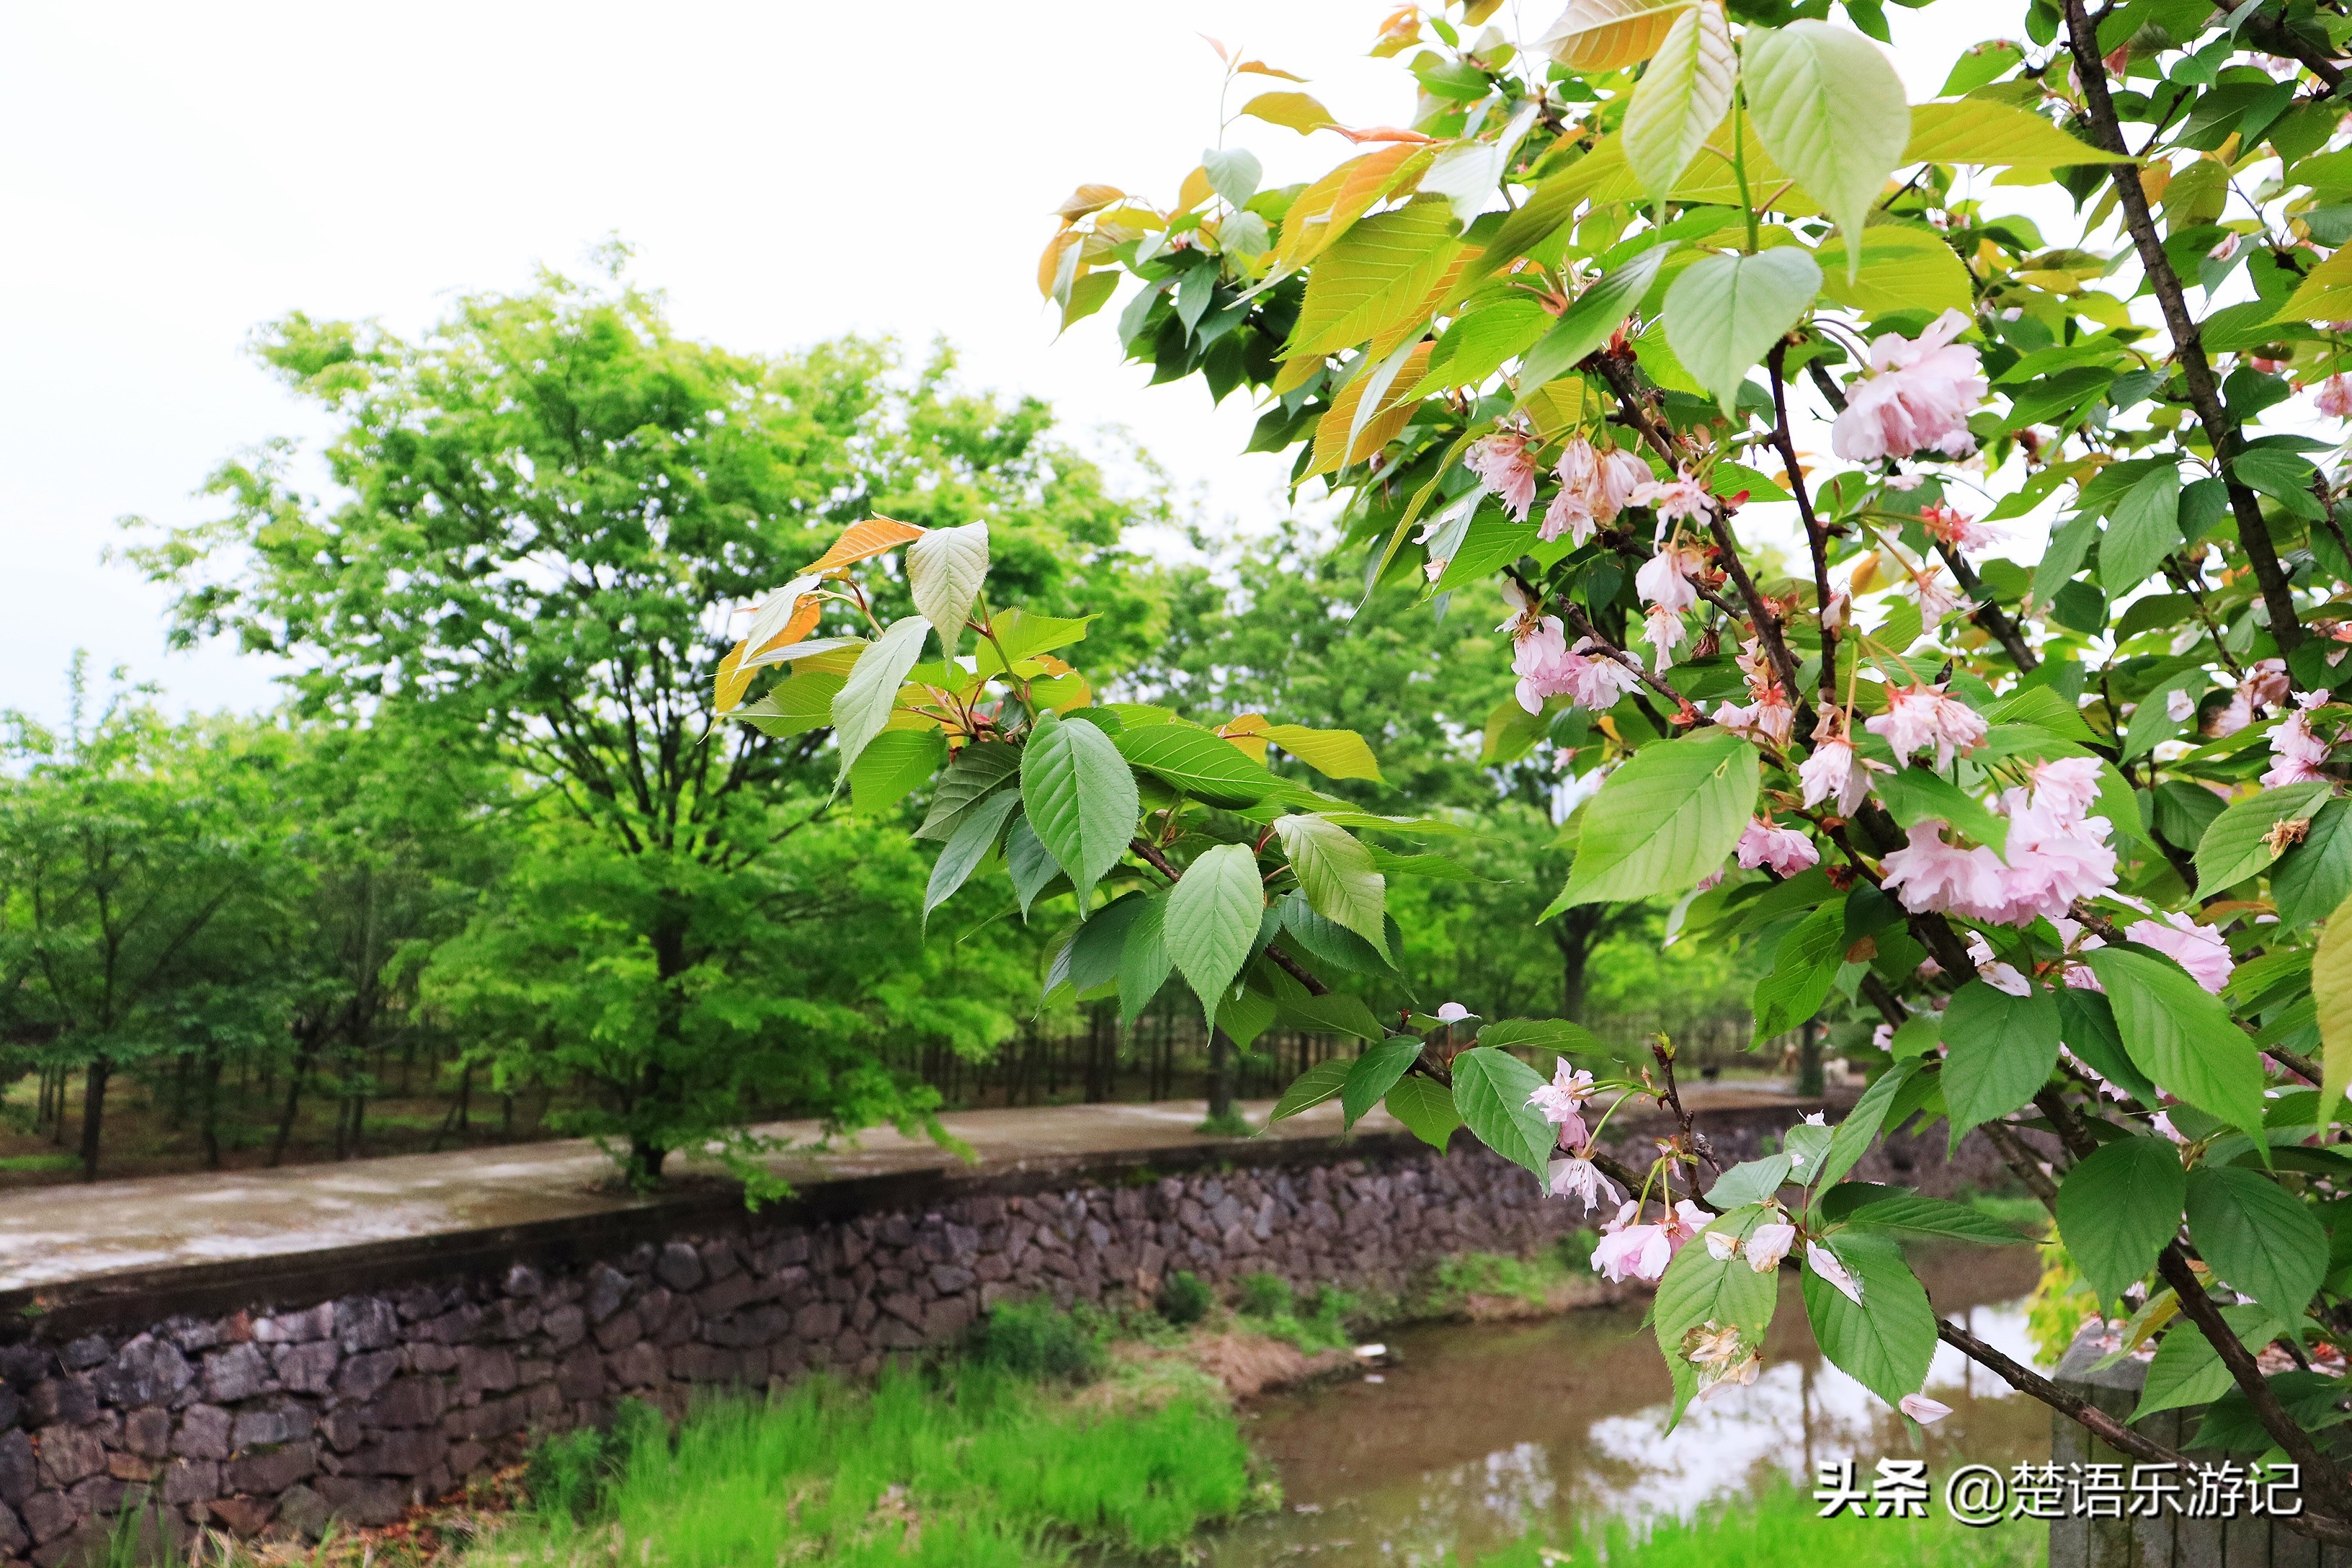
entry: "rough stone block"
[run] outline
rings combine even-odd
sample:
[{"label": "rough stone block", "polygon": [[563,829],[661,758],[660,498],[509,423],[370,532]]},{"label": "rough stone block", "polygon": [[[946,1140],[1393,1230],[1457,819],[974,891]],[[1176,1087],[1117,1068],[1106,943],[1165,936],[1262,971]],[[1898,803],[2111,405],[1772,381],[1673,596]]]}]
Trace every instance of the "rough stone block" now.
[{"label": "rough stone block", "polygon": [[694,1290],[704,1282],[706,1272],[701,1258],[691,1245],[682,1242],[671,1242],[663,1247],[654,1266],[654,1273],[665,1285],[677,1291],[685,1292]]},{"label": "rough stone block", "polygon": [[449,1439],[438,1429],[413,1429],[386,1432],[343,1460],[343,1473],[358,1476],[421,1476],[434,1468],[446,1458]]},{"label": "rough stone block", "polygon": [[334,1304],[333,1331],[336,1342],[346,1354],[383,1350],[398,1342],[401,1319],[391,1301],[377,1296],[356,1296],[343,1299]]},{"label": "rough stone block", "polygon": [[42,1429],[37,1436],[38,1467],[42,1485],[62,1489],[105,1469],[106,1453],[97,1435],[85,1426],[54,1426]]},{"label": "rough stone block", "polygon": [[223,1460],[229,1456],[233,1419],[226,1410],[210,1405],[195,1405],[184,1411],[172,1446],[175,1453],[192,1458]]},{"label": "rough stone block", "polygon": [[22,1429],[0,1433],[0,1500],[13,1507],[24,1504],[39,1485],[38,1462],[29,1437]]},{"label": "rough stone block", "polygon": [[374,1528],[394,1522],[404,1510],[407,1502],[403,1489],[395,1480],[344,1476],[320,1479],[316,1489],[328,1512],[336,1520],[356,1528]]},{"label": "rough stone block", "polygon": [[541,1329],[555,1350],[562,1351],[580,1342],[586,1331],[585,1315],[577,1304],[567,1303],[548,1310],[541,1314]]},{"label": "rough stone block", "polygon": [[220,1468],[216,1461],[176,1459],[163,1468],[159,1486],[160,1495],[167,1505],[182,1508],[195,1502],[207,1502],[219,1495]]},{"label": "rough stone block", "polygon": [[403,1358],[399,1351],[387,1349],[351,1355],[343,1361],[335,1379],[335,1392],[345,1399],[363,1403],[375,1397],[400,1372]]},{"label": "rough stone block", "polygon": [[307,1342],[326,1338],[333,1332],[335,1325],[335,1310],[332,1302],[323,1302],[305,1310],[255,1320],[253,1326],[253,1338],[259,1342],[271,1345]]},{"label": "rough stone block", "polygon": [[289,1391],[321,1394],[331,1390],[340,1354],[334,1341],[323,1338],[313,1342],[278,1346],[273,1359],[275,1373],[281,1386]]},{"label": "rough stone block", "polygon": [[205,1356],[202,1378],[206,1398],[216,1404],[231,1404],[276,1388],[274,1372],[261,1348],[251,1342],[243,1342]]},{"label": "rough stone block", "polygon": [[597,1323],[594,1336],[599,1348],[610,1352],[618,1350],[643,1338],[645,1330],[635,1310],[629,1310],[605,1318]]},{"label": "rough stone block", "polygon": [[46,1543],[63,1535],[79,1522],[81,1513],[61,1489],[45,1489],[32,1494],[21,1508],[23,1521],[33,1542],[37,1544]]},{"label": "rough stone block", "polygon": [[317,1459],[308,1446],[296,1444],[250,1454],[245,1454],[228,1463],[224,1471],[224,1484],[228,1490],[254,1495],[275,1496],[317,1472]]},{"label": "rough stone block", "polygon": [[468,1346],[459,1348],[457,1371],[460,1387],[467,1393],[476,1394],[503,1392],[516,1386],[519,1380],[514,1358],[510,1351],[503,1349],[487,1349]]},{"label": "rough stone block", "polygon": [[360,1413],[363,1425],[372,1427],[409,1428],[430,1426],[437,1422],[447,1406],[446,1390],[438,1380],[418,1376],[408,1376],[394,1380],[377,1398],[368,1404]]}]

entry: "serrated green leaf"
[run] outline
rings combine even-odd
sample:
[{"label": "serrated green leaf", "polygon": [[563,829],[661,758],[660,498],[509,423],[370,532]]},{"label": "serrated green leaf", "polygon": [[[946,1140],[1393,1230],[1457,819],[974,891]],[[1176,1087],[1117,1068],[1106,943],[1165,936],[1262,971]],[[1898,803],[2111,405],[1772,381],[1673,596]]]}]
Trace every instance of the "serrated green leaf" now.
[{"label": "serrated green leaf", "polygon": [[916,836],[919,839],[944,840],[951,836],[963,815],[985,796],[1015,782],[1021,764],[1021,749],[1004,742],[986,742],[969,746],[951,762],[933,794],[932,803]]},{"label": "serrated green leaf", "polygon": [[1379,948],[1385,948],[1385,879],[1374,867],[1369,847],[1344,829],[1319,817],[1291,813],[1273,823],[1310,908]]},{"label": "serrated green leaf", "polygon": [[1606,1048],[1589,1030],[1572,1022],[1559,1019],[1509,1019],[1485,1025],[1478,1033],[1477,1044],[1498,1048],[1546,1049],[1564,1054],[1571,1052],[1602,1054]]},{"label": "serrated green leaf", "polygon": [[1124,731],[1115,738],[1117,748],[1131,765],[1154,774],[1213,805],[1236,809],[1260,802],[1278,786],[1274,775],[1245,754],[1231,742],[1192,725],[1166,723]]},{"label": "serrated green leaf", "polygon": [[2098,577],[2111,597],[2137,588],[2160,567],[2165,558],[2181,547],[2182,537],[2177,521],[2181,487],[2178,469],[2162,465],[2138,480],[2116,504],[2101,542]]},{"label": "serrated green leaf", "polygon": [[1624,154],[1654,204],[1663,204],[1711,132],[1723,122],[1734,101],[1738,62],[1724,12],[1710,4],[1685,10],[1675,20],[1633,91],[1620,131]]},{"label": "serrated green leaf", "polygon": [[1213,1021],[1219,997],[1234,981],[1255,942],[1265,903],[1254,854],[1245,845],[1217,845],[1200,855],[1168,892],[1163,938],[1169,957],[1202,1002],[1205,1018]]},{"label": "serrated green leaf", "polygon": [[1836,304],[1871,316],[1917,310],[1935,315],[1950,309],[1971,314],[1975,304],[1972,279],[1966,266],[1941,236],[1928,230],[1891,225],[1865,228],[1858,273],[1851,268],[1843,235],[1835,236],[1821,247],[1815,257],[1824,274],[1822,294]]},{"label": "serrated green leaf", "polygon": [[1784,1152],[1738,1163],[1724,1173],[1705,1194],[1706,1202],[1723,1211],[1759,1203],[1770,1198],[1789,1179],[1793,1166],[1790,1156]]},{"label": "serrated green leaf", "polygon": [[957,891],[992,848],[1008,815],[1019,802],[1008,792],[992,796],[964,818],[938,858],[929,879],[921,915],[926,925],[930,912]]},{"label": "serrated green leaf", "polygon": [[1754,255],[1710,255],[1687,267],[1667,289],[1663,314],[1668,345],[1684,367],[1714,396],[1728,418],[1747,374],[1808,311],[1822,287],[1822,270],[1811,253],[1796,247],[1776,247]]},{"label": "serrated green leaf", "polygon": [[1318,1064],[1292,1081],[1277,1101],[1270,1116],[1269,1122],[1284,1120],[1338,1097],[1353,1065],[1355,1058],[1333,1058]]},{"label": "serrated green leaf", "polygon": [[[1129,924],[1119,945],[1116,973],[1120,1002],[1122,1031],[1131,1033],[1136,1021],[1158,995],[1174,968],[1165,941],[1168,893],[1164,889],[1150,894]],[[1115,910],[1131,901],[1125,898],[1109,908]]]},{"label": "serrated green leaf", "polygon": [[1584,812],[1584,824],[1569,883],[1542,919],[1569,907],[1590,902],[1625,901],[1685,890],[1719,867],[1736,845],[1752,813],[1760,777],[1756,749],[1724,731],[1707,731],[1684,739],[1645,746],[1613,773]]},{"label": "serrated green leaf", "polygon": [[986,577],[990,562],[988,526],[983,521],[956,527],[929,529],[906,546],[905,562],[909,592],[919,611],[937,631],[943,647],[951,654]]},{"label": "serrated green leaf", "polygon": [[1474,1047],[1456,1056],[1452,1064],[1454,1103],[1465,1124],[1491,1150],[1534,1173],[1539,1183],[1548,1182],[1549,1159],[1558,1139],[1555,1128],[1528,1103],[1529,1096],[1545,1083],[1541,1076],[1516,1058],[1490,1047]]},{"label": "serrated green leaf", "polygon": [[1966,98],[1957,102],[1919,104],[1909,110],[1909,139],[1901,157],[1901,163],[1930,163],[2006,166],[2032,170],[2130,161],[2127,154],[2111,153],[2071,134],[2039,115],[1991,98]]},{"label": "serrated green leaf", "polygon": [[[2212,1343],[2192,1321],[2178,1318],[2163,1337],[2147,1368],[2139,1400],[2127,1420],[2135,1423],[2160,1411],[2210,1404],[2233,1388],[2235,1380]],[[2221,1314],[2228,1327],[2252,1350],[2258,1352],[2277,1333],[2278,1319],[2264,1306],[2222,1307]]]},{"label": "serrated green leaf", "polygon": [[2348,900],[2331,915],[2313,959],[2310,983],[2323,1050],[2323,1082],[2315,1120],[2317,1125],[2328,1126],[2348,1085],[2352,1087],[2352,900]]},{"label": "serrated green leaf", "polygon": [[1021,792],[1033,828],[1071,879],[1083,910],[1097,882],[1126,854],[1140,816],[1139,796],[1131,770],[1108,733],[1088,722],[1042,721],[1024,747],[1021,763]]},{"label": "serrated green leaf", "polygon": [[1820,21],[1800,20],[1780,29],[1749,27],[1743,39],[1743,79],[1747,105],[1766,151],[1849,237],[1863,232],[1866,215],[1895,168],[1903,164],[1914,125],[1902,82],[1883,53],[1862,37]]},{"label": "serrated green leaf", "polygon": [[2265,870],[2279,857],[2272,837],[2280,825],[2310,819],[2334,787],[2324,781],[2266,788],[2251,797],[2231,805],[2206,829],[2194,852],[2199,888],[2206,894],[2216,894]]},{"label": "serrated green leaf", "polygon": [[1283,357],[1320,356],[1347,350],[1407,325],[1443,279],[1463,245],[1454,235],[1451,205],[1429,201],[1357,221],[1321,255],[1311,271],[1306,294]]},{"label": "serrated green leaf", "polygon": [[1340,729],[1318,729],[1293,724],[1268,725],[1256,733],[1324,775],[1334,779],[1356,779],[1382,782],[1378,762],[1364,738],[1355,731]]},{"label": "serrated green leaf", "polygon": [[1878,1136],[1889,1110],[1903,1088],[1917,1069],[1917,1060],[1898,1060],[1894,1067],[1880,1075],[1856,1101],[1837,1128],[1812,1183],[1819,1187],[1831,1187],[1854,1167]]},{"label": "serrated green leaf", "polygon": [[1831,1188],[1822,1198],[1823,1217],[1878,1235],[1927,1239],[1954,1240],[1987,1245],[2018,1245],[2034,1240],[2004,1222],[1962,1204],[1916,1193],[1901,1188],[1864,1183],[1847,1183]]},{"label": "serrated green leaf", "polygon": [[2327,1274],[2330,1258],[2328,1236],[2309,1206],[2266,1175],[2235,1167],[2201,1164],[2189,1173],[2186,1210],[2190,1236],[2201,1258],[2221,1279],[2287,1321],[2297,1321]]},{"label": "serrated green leaf", "polygon": [[1825,1357],[1891,1405],[1923,1387],[1937,1342],[1936,1319],[1926,1295],[1894,1241],[1846,1230],[1822,1243],[1836,1256],[1861,1289],[1862,1302],[1856,1305],[1808,1265],[1801,1273],[1802,1295],[1815,1337]]},{"label": "serrated green leaf", "polygon": [[1664,259],[1676,247],[1670,241],[1640,253],[1585,288],[1556,324],[1523,359],[1517,381],[1518,405],[1523,405],[1539,388],[1561,375],[1607,342],[1636,308],[1655,279]]},{"label": "serrated green leaf", "polygon": [[2262,1125],[2263,1073],[2253,1043],[2231,1022],[2227,1009],[2173,962],[2147,953],[2108,945],[2084,955],[2106,992],[2125,1048],[2136,1065],[2157,1085],[2241,1129],[2258,1133]]},{"label": "serrated green leaf", "polygon": [[868,743],[883,731],[907,674],[918,661],[932,628],[919,616],[899,618],[860,654],[831,703],[836,744],[840,757],[840,780],[845,783],[850,770]]},{"label": "serrated green leaf", "polygon": [[1387,1037],[1388,1032],[1360,997],[1348,993],[1332,993],[1325,995],[1293,996],[1282,1003],[1282,1018],[1292,1026],[1312,1033],[1345,1034],[1370,1043]]},{"label": "serrated green leaf", "polygon": [[1349,1128],[1388,1095],[1422,1053],[1423,1042],[1414,1037],[1392,1036],[1374,1043],[1356,1058],[1342,1090],[1343,1126]]},{"label": "serrated green leaf", "polygon": [[2056,1062],[2061,1038],[2061,1016],[2057,1000],[2047,989],[2036,986],[2027,997],[2011,996],[1980,979],[1969,982],[1953,995],[1940,1028],[1948,1051],[1942,1081],[1954,1143],[1970,1129],[2000,1117],[2028,1100],[2047,1082]]},{"label": "serrated green leaf", "polygon": [[1447,1148],[1453,1131],[1463,1124],[1450,1090],[1427,1077],[1410,1076],[1401,1079],[1383,1100],[1383,1107],[1421,1141],[1442,1152]]},{"label": "serrated green leaf", "polygon": [[1058,866],[1028,823],[1024,814],[1013,820],[1006,843],[1007,869],[1013,887],[1017,905],[1025,921],[1037,897],[1061,873]]},{"label": "serrated green leaf", "polygon": [[859,816],[877,816],[933,775],[947,760],[948,751],[944,734],[937,729],[886,731],[870,741],[848,773],[854,810]]},{"label": "serrated green leaf", "polygon": [[2281,923],[2291,927],[2303,926],[2328,915],[2352,895],[2352,827],[2347,827],[2347,817],[2352,817],[2352,804],[2339,799],[2324,803],[2315,814],[2304,842],[2287,851],[2274,865],[2271,873],[2272,894]]},{"label": "serrated green leaf", "polygon": [[2160,1250],[2179,1229],[2188,1181],[2177,1150],[2166,1140],[2136,1135],[2111,1142],[2069,1169],[2061,1180],[2056,1205],[2056,1223],[2069,1254],[2104,1302],[2117,1301],[2126,1288],[2147,1274]]}]

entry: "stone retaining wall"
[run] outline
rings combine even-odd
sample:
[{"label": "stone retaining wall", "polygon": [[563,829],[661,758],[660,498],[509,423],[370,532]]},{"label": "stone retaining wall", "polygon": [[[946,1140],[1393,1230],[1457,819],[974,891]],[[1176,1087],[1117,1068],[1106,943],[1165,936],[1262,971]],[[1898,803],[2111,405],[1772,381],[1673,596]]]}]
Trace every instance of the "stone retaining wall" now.
[{"label": "stone retaining wall", "polygon": [[[522,1454],[535,1435],[602,1421],[625,1396],[678,1410],[701,1388],[763,1384],[823,1367],[866,1375],[887,1355],[949,1341],[995,1302],[1045,1293],[1060,1303],[1148,1299],[1166,1272],[1186,1268],[1220,1282],[1265,1268],[1292,1281],[1398,1293],[1424,1265],[1465,1250],[1525,1252],[1583,1222],[1465,1136],[1444,1156],[1401,1137],[1205,1145],[1136,1163],[1067,1162],[1050,1169],[835,1184],[754,1216],[727,1194],[665,1199],[612,1223],[529,1227],[415,1247],[89,1281],[88,1289],[1,1302],[0,1488],[0,1564],[79,1562],[121,1508],[156,1504],[166,1527],[316,1532],[331,1516],[370,1526]],[[1858,1173],[1935,1191],[1996,1176],[1980,1142],[1947,1164],[1938,1140],[1897,1148],[1896,1163]],[[1727,1158],[1749,1158],[1798,1111],[1709,1117],[1707,1131]],[[1628,1125],[1621,1152],[1637,1158],[1654,1131]]]}]

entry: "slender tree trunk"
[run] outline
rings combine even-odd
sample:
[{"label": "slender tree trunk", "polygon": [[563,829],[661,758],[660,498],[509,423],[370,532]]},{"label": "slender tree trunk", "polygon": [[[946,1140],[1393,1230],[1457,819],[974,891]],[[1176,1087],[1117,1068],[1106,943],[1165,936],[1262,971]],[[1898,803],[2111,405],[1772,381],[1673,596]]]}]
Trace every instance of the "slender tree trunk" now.
[{"label": "slender tree trunk", "polygon": [[1586,981],[1589,961],[1600,931],[1602,915],[1598,906],[1585,905],[1570,910],[1548,927],[1562,958],[1561,1015],[1571,1021],[1582,1021],[1585,1009]]},{"label": "slender tree trunk", "polygon": [[1233,1115],[1233,1043],[1223,1029],[1213,1029],[1209,1038],[1207,1098],[1209,1120],[1222,1121]]},{"label": "slender tree trunk", "polygon": [[80,1158],[83,1181],[94,1182],[98,1175],[105,1096],[111,1071],[110,1060],[101,1054],[92,1058],[86,1068],[80,1131]]},{"label": "slender tree trunk", "polygon": [[217,1047],[211,1047],[204,1052],[199,1131],[206,1169],[218,1171],[222,1163],[218,1120],[220,1085],[224,1066],[224,1056]]},{"label": "slender tree trunk", "polygon": [[311,1068],[315,1054],[314,1048],[307,1043],[299,1049],[289,1077],[268,1163],[269,1168],[277,1168],[282,1163],[295,1123],[301,1087]]},{"label": "slender tree trunk", "polygon": [[1824,1092],[1822,1043],[1822,1028],[1818,1021],[1810,1021],[1801,1026],[1799,1048],[1799,1068],[1796,1090],[1800,1096],[1819,1096]]}]

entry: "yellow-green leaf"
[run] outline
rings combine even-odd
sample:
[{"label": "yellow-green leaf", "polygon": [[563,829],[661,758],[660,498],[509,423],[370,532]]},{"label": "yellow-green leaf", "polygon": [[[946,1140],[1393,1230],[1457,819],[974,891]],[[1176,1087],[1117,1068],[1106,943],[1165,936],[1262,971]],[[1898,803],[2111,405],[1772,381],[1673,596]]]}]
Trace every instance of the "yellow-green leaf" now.
[{"label": "yellow-green leaf", "polygon": [[1589,73],[1613,71],[1641,61],[1659,50],[1679,14],[1697,0],[1574,0],[1534,47],[1573,70]]},{"label": "yellow-green leaf", "polygon": [[1376,203],[1410,184],[1435,155],[1426,146],[1401,143],[1379,148],[1334,168],[1302,192],[1285,216],[1276,257],[1277,268],[1286,271],[1304,266],[1335,243]]},{"label": "yellow-green leaf", "polygon": [[2330,918],[2312,962],[2311,984],[2322,1044],[2324,1072],[2316,1124],[2326,1127],[2339,1097],[2352,1082],[2352,900],[2347,900]]},{"label": "yellow-green leaf", "polygon": [[2339,249],[2312,268],[2273,320],[2277,321],[2340,321],[2352,318],[2352,246]]},{"label": "yellow-green leaf", "polygon": [[1256,732],[1329,778],[1382,781],[1376,757],[1360,734],[1349,730],[1321,730],[1291,724],[1266,726]]},{"label": "yellow-green leaf", "polygon": [[1990,99],[1970,98],[1953,102],[1922,104],[1910,109],[1910,136],[1902,156],[1902,163],[1964,163],[2044,169],[2092,163],[2131,161],[2126,154],[2109,153],[2079,139],[2038,114]]},{"label": "yellow-green leaf", "polygon": [[1293,91],[1273,91],[1257,95],[1242,108],[1241,114],[1288,128],[1304,135],[1338,123],[1321,103],[1310,94]]},{"label": "yellow-green leaf", "polygon": [[1682,11],[1633,94],[1621,132],[1625,158],[1653,202],[1663,203],[1698,153],[1707,135],[1725,121],[1734,99],[1738,62],[1723,10],[1708,3]]},{"label": "yellow-green leaf", "polygon": [[1748,107],[1764,147],[1848,236],[1861,232],[1867,213],[1903,157],[1910,132],[1909,111],[1901,80],[1883,53],[1866,38],[1822,22],[1801,19],[1781,29],[1752,28],[1746,34],[1743,64]]},{"label": "yellow-green leaf", "polygon": [[1817,256],[1825,275],[1822,294],[1835,303],[1870,316],[1902,310],[1918,310],[1935,314],[1948,309],[1972,313],[1973,295],[1970,274],[1948,244],[1932,231],[1887,225],[1864,229],[1859,275],[1850,277],[1845,238],[1840,234],[1822,246]]},{"label": "yellow-green leaf", "polygon": [[1404,323],[1420,310],[1464,247],[1453,235],[1450,205],[1432,200],[1358,222],[1328,250],[1315,267],[1285,357],[1317,356],[1349,349]]}]

